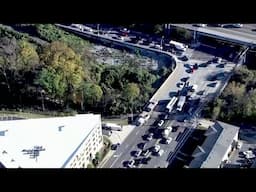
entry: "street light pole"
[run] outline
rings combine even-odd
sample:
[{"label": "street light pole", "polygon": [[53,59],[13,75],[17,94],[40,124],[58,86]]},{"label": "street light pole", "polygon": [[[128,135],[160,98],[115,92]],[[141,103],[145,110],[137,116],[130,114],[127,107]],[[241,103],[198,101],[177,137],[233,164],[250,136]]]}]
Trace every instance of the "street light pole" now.
[{"label": "street light pole", "polygon": [[161,42],[161,46],[162,48],[164,37],[165,36],[162,36]]},{"label": "street light pole", "polygon": [[97,28],[98,34],[99,36],[99,25],[101,24],[97,24]]}]

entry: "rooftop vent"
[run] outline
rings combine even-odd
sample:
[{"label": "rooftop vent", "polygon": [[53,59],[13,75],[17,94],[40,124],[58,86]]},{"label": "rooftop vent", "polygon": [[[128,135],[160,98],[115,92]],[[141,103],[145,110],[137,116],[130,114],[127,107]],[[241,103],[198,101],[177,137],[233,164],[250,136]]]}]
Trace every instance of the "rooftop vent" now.
[{"label": "rooftop vent", "polygon": [[0,136],[5,136],[5,133],[9,131],[7,130],[3,130],[1,131],[0,132]]},{"label": "rooftop vent", "polygon": [[58,131],[61,132],[63,127],[65,126],[63,125],[58,127]]}]

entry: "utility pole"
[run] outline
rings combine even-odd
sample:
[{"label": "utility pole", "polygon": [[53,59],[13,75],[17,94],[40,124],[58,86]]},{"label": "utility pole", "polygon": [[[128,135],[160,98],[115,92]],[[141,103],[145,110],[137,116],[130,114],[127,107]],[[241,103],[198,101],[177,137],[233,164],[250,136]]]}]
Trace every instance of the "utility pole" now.
[{"label": "utility pole", "polygon": [[99,36],[99,28],[100,24],[97,24],[97,28],[98,34]]},{"label": "utility pole", "polygon": [[161,43],[161,47],[163,47],[163,44],[164,36],[162,36]]}]

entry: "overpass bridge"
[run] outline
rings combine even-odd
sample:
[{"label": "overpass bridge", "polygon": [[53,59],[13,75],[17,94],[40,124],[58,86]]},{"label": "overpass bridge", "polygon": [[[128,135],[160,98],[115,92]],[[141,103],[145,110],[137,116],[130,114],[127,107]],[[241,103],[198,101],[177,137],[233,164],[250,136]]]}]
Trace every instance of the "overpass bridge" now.
[{"label": "overpass bridge", "polygon": [[170,24],[172,28],[173,27],[177,27],[185,29],[187,29],[194,32],[194,35],[195,41],[197,36],[201,35],[202,36],[211,37],[217,39],[223,40],[234,43],[244,46],[248,47],[251,49],[256,48],[256,32],[253,30],[256,30],[256,26],[255,24],[255,28],[244,25],[245,29],[228,28],[214,27],[196,27],[191,24]]}]

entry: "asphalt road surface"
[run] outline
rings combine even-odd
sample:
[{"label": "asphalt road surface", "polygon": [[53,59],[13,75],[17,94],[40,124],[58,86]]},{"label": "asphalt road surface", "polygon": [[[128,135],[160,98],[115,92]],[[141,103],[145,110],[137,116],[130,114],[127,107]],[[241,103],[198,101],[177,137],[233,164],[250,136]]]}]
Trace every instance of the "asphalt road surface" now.
[{"label": "asphalt road surface", "polygon": [[[156,137],[151,141],[148,142],[143,140],[142,136],[156,130],[156,123],[159,119],[159,116],[163,111],[172,94],[182,89],[177,87],[177,83],[181,81],[182,78],[189,77],[190,85],[197,84],[199,88],[193,93],[191,93],[191,101],[187,101],[185,105],[189,105],[188,109],[192,108],[189,115],[187,110],[183,109],[183,112],[174,114],[170,116],[170,120],[168,120],[164,126],[178,124],[179,118],[184,116],[189,120],[201,111],[205,103],[206,103],[215,96],[223,82],[227,81],[227,75],[223,76],[223,78],[219,80],[213,80],[208,78],[214,75],[229,73],[235,67],[235,63],[227,62],[224,66],[220,67],[219,64],[210,64],[202,68],[201,65],[214,57],[210,54],[206,55],[198,50],[188,49],[187,53],[191,60],[184,62],[179,60],[171,76],[169,76],[163,85],[159,89],[153,97],[159,101],[158,105],[154,110],[151,117],[145,125],[135,128],[119,147],[113,155],[104,165],[105,168],[124,168],[125,162],[138,158],[134,157],[133,153],[139,149],[138,146],[139,143],[146,142],[146,149],[160,143],[160,139]],[[169,163],[171,163],[177,153],[178,153],[184,142],[190,135],[193,131],[193,127],[194,123],[186,122],[180,122],[178,131],[170,133],[170,135],[173,139],[170,144],[160,144],[161,148],[164,149],[164,153],[161,157],[150,155],[152,159],[146,164],[140,164],[136,167],[144,168],[167,167]],[[150,48],[144,45],[134,45],[121,40],[113,39],[116,41],[123,43],[128,44],[171,55],[172,54]],[[195,63],[198,63],[200,67],[192,73],[190,72],[192,67]],[[98,38],[112,38],[112,36],[106,35],[99,35]],[[200,101],[195,104],[195,101],[200,97]],[[197,59],[193,59],[193,55],[197,55]],[[205,56],[201,57],[200,58],[200,53]],[[202,92],[202,94],[198,93]]]}]

